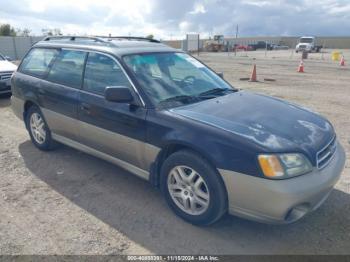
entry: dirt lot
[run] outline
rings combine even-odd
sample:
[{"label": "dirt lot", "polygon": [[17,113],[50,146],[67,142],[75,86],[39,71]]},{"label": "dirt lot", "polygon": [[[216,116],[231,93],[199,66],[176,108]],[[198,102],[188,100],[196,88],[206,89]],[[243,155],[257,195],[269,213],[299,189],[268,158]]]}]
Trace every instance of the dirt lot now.
[{"label": "dirt lot", "polygon": [[[209,254],[350,254],[350,163],[347,159],[346,167],[338,184],[328,200],[319,210],[292,225],[278,226],[266,225],[227,216],[214,226],[201,228],[192,226],[175,217],[166,205],[159,192],[143,181],[108,163],[66,147],[49,153],[39,152],[30,142],[23,125],[11,112],[9,99],[2,98],[0,105],[0,254],[7,254],[194,254],[202,253]],[[289,100],[310,108],[326,116],[335,126],[339,139],[350,157],[350,66],[341,68],[330,60],[329,50],[324,54],[313,54],[305,62],[305,74],[295,73],[300,57],[290,51],[280,51],[268,52],[267,57],[263,51],[227,55],[223,53],[200,54],[199,58],[206,62],[216,70],[224,72],[227,80],[237,87],[275,96]],[[252,83],[238,80],[243,77],[249,77],[253,62],[257,64],[259,79],[274,78],[276,82],[266,82]],[[345,57],[350,58],[350,51],[345,51]]]}]

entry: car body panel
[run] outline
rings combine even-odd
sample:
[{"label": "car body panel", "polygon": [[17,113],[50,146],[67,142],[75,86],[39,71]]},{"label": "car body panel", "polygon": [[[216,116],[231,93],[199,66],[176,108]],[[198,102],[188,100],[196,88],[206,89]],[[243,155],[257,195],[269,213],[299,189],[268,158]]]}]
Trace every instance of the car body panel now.
[{"label": "car body panel", "polygon": [[141,168],[148,170],[150,165],[145,166],[143,159],[144,152],[144,146],[146,137],[146,117],[147,109],[135,106],[133,110],[131,105],[124,103],[115,103],[107,101],[101,96],[82,91],[80,94],[80,99],[78,112],[79,126],[79,137],[78,141],[91,147],[117,157]]},{"label": "car body panel", "polygon": [[63,144],[76,149],[78,150],[97,157],[109,162],[117,165],[121,167],[135,175],[139,176],[141,178],[147,180],[149,180],[150,175],[149,171],[145,170],[142,169],[127,162],[112,156],[103,152],[87,146],[78,142],[74,140],[71,140],[67,138],[53,133],[52,135],[53,139]]},{"label": "car body panel", "polygon": [[[134,76],[123,63],[122,56],[129,54],[157,52],[181,52],[164,45],[134,41],[113,41],[113,45],[106,43],[73,44],[68,41],[38,42],[34,47],[72,49],[89,52],[99,52],[115,58],[123,68],[136,92],[145,103],[115,103],[106,101],[103,96],[56,84],[17,72],[13,76],[13,91],[12,106],[16,115],[23,119],[26,102],[34,103],[41,109],[52,133],[53,139],[77,149],[114,163],[147,180],[158,179],[163,153],[173,146],[190,149],[200,155],[216,168],[224,183],[228,196],[230,213],[265,222],[278,223],[292,222],[318,207],[327,197],[339,177],[344,164],[345,155],[343,150],[339,144],[334,157],[323,169],[316,168],[316,155],[336,136],[333,128],[327,120],[317,114],[288,102],[258,94],[242,91],[182,106],[167,108],[154,107]],[[265,178],[256,159],[260,153],[302,153],[308,158],[314,167],[312,172],[297,177],[284,180],[273,180]]]},{"label": "car body panel", "polygon": [[15,114],[20,120],[25,120],[23,119],[24,113],[25,100],[12,95],[11,98],[11,106],[12,110]]},{"label": "car body panel", "polygon": [[39,42],[32,47],[38,48],[42,47],[47,48],[59,48],[74,49],[92,51],[96,51],[105,53],[113,55],[119,58],[125,55],[132,54],[141,53],[164,52],[172,52],[176,51],[179,52],[183,52],[180,50],[176,50],[170,47],[163,44],[157,43],[152,43],[136,41],[128,41],[130,42],[122,41],[113,41],[110,43],[114,45],[102,45],[98,43],[91,43],[90,45],[82,44],[81,45],[72,43],[68,41],[64,41],[56,42]]},{"label": "car body panel", "polygon": [[333,128],[329,122],[323,118],[307,110],[289,103],[280,100],[265,96],[244,91],[241,91],[225,96],[186,106],[173,109],[171,111],[194,120],[219,128],[238,136],[246,141],[256,144],[258,151],[271,153],[276,152],[301,152],[308,156],[310,161],[315,164],[315,155],[323,146],[333,138],[334,134]]},{"label": "car body panel", "polygon": [[316,209],[326,200],[335,184],[339,179],[345,163],[345,153],[341,145],[338,143],[335,155],[332,161],[328,166],[321,170],[315,168],[312,172],[305,175],[285,180],[281,180],[273,181],[254,177],[239,173],[226,170],[219,170],[226,185],[229,199],[229,213],[261,222],[279,224],[289,223],[293,222]]},{"label": "car body panel", "polygon": [[165,149],[171,146],[176,145],[191,149],[208,159],[212,164],[218,168],[234,170],[250,175],[257,176],[261,176],[261,173],[255,164],[256,158],[256,150],[255,145],[248,143],[237,136],[234,136],[226,131],[199,121],[193,121],[192,119],[176,114],[170,110],[149,110],[147,117],[147,142],[160,148]]},{"label": "car body panel", "polygon": [[49,126],[51,131],[59,135],[64,136],[70,139],[78,139],[78,128],[77,124],[70,119],[77,119],[78,112],[77,114],[79,99],[79,90],[74,88],[68,87],[63,85],[50,82],[45,80],[41,80],[39,84],[40,86],[38,89],[39,105],[42,109],[42,111]]}]

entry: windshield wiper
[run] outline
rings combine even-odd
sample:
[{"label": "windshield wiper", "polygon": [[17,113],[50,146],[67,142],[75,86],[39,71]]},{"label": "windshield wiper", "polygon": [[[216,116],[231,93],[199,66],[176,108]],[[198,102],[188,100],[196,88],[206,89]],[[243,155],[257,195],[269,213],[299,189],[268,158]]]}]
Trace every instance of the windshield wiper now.
[{"label": "windshield wiper", "polygon": [[189,101],[198,100],[198,97],[194,96],[184,95],[177,95],[179,96],[170,97],[159,102],[162,103],[177,101],[183,102],[185,101]]},{"label": "windshield wiper", "polygon": [[220,88],[213,88],[215,89],[211,89],[207,91],[203,92],[198,95],[200,97],[206,96],[213,95],[226,92],[236,92],[235,90],[231,89],[224,88],[226,89]]},{"label": "windshield wiper", "polygon": [[168,98],[160,101],[160,103],[164,103],[177,101],[185,103],[186,102],[193,102],[202,101],[202,100],[214,98],[216,94],[228,92],[235,92],[238,90],[231,89],[215,88],[201,93],[200,94],[195,96],[185,95],[180,95]]}]

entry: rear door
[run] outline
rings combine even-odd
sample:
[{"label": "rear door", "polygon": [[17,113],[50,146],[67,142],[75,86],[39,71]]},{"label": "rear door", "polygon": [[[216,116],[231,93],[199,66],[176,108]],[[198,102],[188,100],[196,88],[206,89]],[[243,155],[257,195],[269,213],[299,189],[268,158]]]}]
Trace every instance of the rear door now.
[{"label": "rear door", "polygon": [[38,92],[42,99],[42,110],[46,120],[53,134],[65,137],[73,140],[77,140],[78,127],[77,120],[77,112],[79,96],[79,90],[82,86],[82,82],[84,65],[87,53],[83,51],[71,50],[62,49],[52,65],[50,70],[45,80],[43,80]]},{"label": "rear door", "polygon": [[127,103],[116,103],[105,100],[104,95],[105,88],[109,86],[122,86],[130,88],[133,93],[133,87],[118,61],[114,58],[106,54],[90,52],[87,59],[84,78],[83,87],[80,94],[80,101],[78,109],[79,125],[79,135],[82,143],[92,148],[137,167],[144,169],[149,169],[144,163],[144,156],[146,128],[146,108],[131,105]]}]

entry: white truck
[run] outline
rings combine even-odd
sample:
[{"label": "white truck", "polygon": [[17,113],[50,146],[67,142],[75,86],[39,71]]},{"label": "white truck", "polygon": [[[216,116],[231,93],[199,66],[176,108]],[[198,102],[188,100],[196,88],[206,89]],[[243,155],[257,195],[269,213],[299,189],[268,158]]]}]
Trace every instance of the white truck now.
[{"label": "white truck", "polygon": [[308,52],[320,52],[322,46],[316,44],[317,41],[315,37],[311,36],[304,36],[299,39],[299,43],[296,46],[296,53],[305,51]]}]

